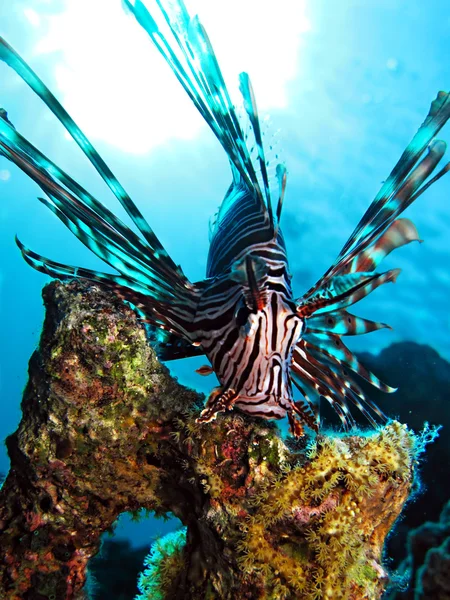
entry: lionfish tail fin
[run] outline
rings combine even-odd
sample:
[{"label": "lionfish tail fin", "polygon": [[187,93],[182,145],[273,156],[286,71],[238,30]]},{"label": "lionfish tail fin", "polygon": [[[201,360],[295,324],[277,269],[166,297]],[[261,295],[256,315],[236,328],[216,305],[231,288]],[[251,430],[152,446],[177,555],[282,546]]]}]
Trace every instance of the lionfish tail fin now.
[{"label": "lionfish tail fin", "polygon": [[[416,228],[409,219],[398,218],[404,210],[430,186],[450,170],[450,163],[446,164],[434,177],[430,177],[445,153],[446,145],[443,141],[433,139],[450,117],[450,94],[441,91],[431,105],[429,113],[360,222],[344,246],[336,261],[311,289],[297,301],[298,314],[305,320],[305,331],[293,354],[292,371],[293,382],[305,390],[304,395],[311,403],[311,398],[321,396],[327,399],[336,411],[347,429],[355,424],[348,405],[355,405],[372,424],[386,420],[386,416],[365,394],[352,377],[356,374],[378,389],[388,393],[396,391],[365,368],[343,342],[342,336],[364,334],[389,326],[357,317],[345,310],[385,283],[395,282],[400,270],[393,269],[383,273],[375,272],[382,259],[395,249],[414,241],[421,241]],[[427,148],[427,154],[421,158]]]},{"label": "lionfish tail fin", "polygon": [[197,16],[191,16],[182,0],[177,1],[159,0],[158,5],[166,24],[160,26],[141,0],[124,0],[125,5],[147,33],[174,73],[180,83],[228,155],[235,183],[242,182],[256,195],[267,214],[268,223],[274,229],[274,222],[267,164],[263,144],[262,133],[255,98],[248,73],[240,73],[239,80],[244,106],[252,133],[252,142],[256,147],[255,158],[248,142],[248,135],[244,132],[224,79],[212,45],[204,28]]}]

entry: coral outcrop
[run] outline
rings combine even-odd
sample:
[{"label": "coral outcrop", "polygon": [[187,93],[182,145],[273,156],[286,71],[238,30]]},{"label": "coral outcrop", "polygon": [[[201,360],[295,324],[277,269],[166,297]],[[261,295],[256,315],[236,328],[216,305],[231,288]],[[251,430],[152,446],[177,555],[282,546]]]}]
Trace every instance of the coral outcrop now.
[{"label": "coral outcrop", "polygon": [[145,561],[146,570],[140,575],[138,583],[141,593],[136,600],[164,600],[171,592],[173,595],[173,586],[180,573],[185,567],[186,528],[181,529],[181,530],[168,534],[153,544],[152,549]]},{"label": "coral outcrop", "polygon": [[98,288],[77,282],[65,285],[54,281],[43,290],[47,311],[40,346],[30,361],[30,376],[22,404],[23,417],[17,432],[7,439],[12,468],[0,492],[0,597],[12,600],[72,600],[86,597],[86,565],[99,549],[100,536],[122,512],[144,508],[159,514],[175,514],[187,529],[153,548],[148,564],[152,585],[150,589],[144,573],[141,577],[141,598],[184,599],[221,599],[346,598],[354,600],[380,598],[389,577],[381,561],[383,543],[410,492],[413,481],[416,458],[433,434],[432,430],[419,437],[396,421],[379,430],[349,435],[323,434],[303,445],[283,442],[275,425],[233,412],[205,425],[196,423],[204,398],[178,384],[157,359],[147,340],[144,327],[133,311]]}]

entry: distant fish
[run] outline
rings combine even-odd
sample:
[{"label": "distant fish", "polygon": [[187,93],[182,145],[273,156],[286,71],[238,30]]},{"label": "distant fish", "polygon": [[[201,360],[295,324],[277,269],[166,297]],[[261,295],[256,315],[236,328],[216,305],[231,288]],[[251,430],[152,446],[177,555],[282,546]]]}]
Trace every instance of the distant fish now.
[{"label": "distant fish", "polygon": [[[397,218],[409,205],[450,168],[450,163],[427,182],[446,150],[445,142],[432,140],[450,116],[450,95],[440,91],[426,118],[332,266],[316,284],[300,298],[294,297],[280,221],[286,182],[286,169],[281,163],[275,167],[279,190],[274,206],[256,103],[248,74],[240,74],[240,88],[251,133],[251,144],[247,139],[234,108],[209,39],[197,17],[191,18],[182,0],[157,2],[172,34],[166,37],[140,0],[124,2],[144,28],[227,153],[232,171],[232,181],[212,228],[206,279],[192,284],[167,253],[142,214],[79,128],[44,84],[4,40],[0,45],[0,56],[36,92],[67,129],[125,209],[140,232],[139,236],[15,130],[4,112],[0,113],[0,152],[32,178],[47,195],[39,199],[95,254],[119,273],[112,274],[61,264],[35,253],[16,240],[26,261],[33,267],[58,279],[82,278],[103,285],[136,308],[147,322],[160,329],[157,339],[160,357],[165,360],[205,354],[212,366],[198,369],[204,376],[213,370],[221,384],[210,395],[198,421],[210,421],[219,413],[235,407],[248,414],[270,419],[288,416],[293,435],[301,436],[305,424],[317,432],[319,425],[318,401],[322,396],[332,405],[347,430],[355,423],[349,407],[356,406],[374,426],[387,418],[365,394],[350,374],[356,373],[384,392],[395,391],[363,367],[342,341],[342,336],[364,334],[387,326],[347,313],[347,309],[384,283],[396,281],[399,269],[376,273],[380,261],[394,249],[419,238],[412,221]],[[301,399],[294,399],[293,385],[301,392]]]}]

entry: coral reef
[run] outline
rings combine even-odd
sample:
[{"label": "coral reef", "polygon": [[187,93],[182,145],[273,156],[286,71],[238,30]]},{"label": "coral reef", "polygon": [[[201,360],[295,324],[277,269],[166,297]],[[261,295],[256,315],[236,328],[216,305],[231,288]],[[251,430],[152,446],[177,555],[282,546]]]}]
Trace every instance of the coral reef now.
[{"label": "coral reef", "polygon": [[238,546],[243,552],[240,562],[244,569],[256,569],[264,574],[265,586],[271,588],[270,598],[304,597],[309,598],[378,598],[388,577],[380,562],[383,543],[405,499],[410,481],[411,460],[418,446],[418,441],[400,423],[394,422],[382,430],[369,436],[329,437],[320,438],[309,453],[309,460],[305,465],[296,467],[274,481],[268,490],[257,496],[257,511],[248,518],[244,528],[245,536]]},{"label": "coral reef", "polygon": [[439,522],[427,522],[408,534],[408,556],[400,568],[407,583],[406,589],[394,590],[388,596],[390,600],[450,600],[450,501],[444,506]]},{"label": "coral reef", "polygon": [[450,364],[429,346],[412,342],[403,342],[393,344],[375,356],[367,353],[360,355],[361,360],[384,380],[398,387],[398,392],[387,395],[371,388],[367,390],[376,402],[387,414],[395,416],[398,420],[414,430],[420,429],[424,421],[441,425],[440,437],[428,448],[426,458],[420,469],[420,481],[416,478],[414,494],[414,502],[409,502],[403,511],[401,521],[396,524],[395,535],[389,536],[387,543],[387,552],[397,566],[404,557],[408,532],[420,526],[425,521],[438,521],[443,506],[450,497],[450,479],[448,475],[448,466],[450,462],[450,412],[448,408],[450,400]]},{"label": "coral reef", "polygon": [[[18,430],[7,441],[12,467],[0,492],[0,596],[13,600],[68,600],[85,598],[86,565],[99,549],[100,534],[110,527],[120,513],[141,508],[180,518],[187,532],[158,543],[148,563],[153,587],[150,597],[167,600],[321,598],[376,599],[382,595],[389,577],[380,561],[384,540],[410,493],[418,453],[433,436],[432,429],[420,437],[396,421],[369,433],[320,435],[304,447],[284,444],[275,425],[233,412],[205,425],[196,422],[204,398],[178,384],[158,361],[147,341],[143,324],[132,310],[96,287],[76,282],[65,285],[54,281],[43,290],[47,311],[40,346],[30,361],[30,376],[22,404],[23,417]],[[145,572],[141,578],[142,595],[145,588]]]}]

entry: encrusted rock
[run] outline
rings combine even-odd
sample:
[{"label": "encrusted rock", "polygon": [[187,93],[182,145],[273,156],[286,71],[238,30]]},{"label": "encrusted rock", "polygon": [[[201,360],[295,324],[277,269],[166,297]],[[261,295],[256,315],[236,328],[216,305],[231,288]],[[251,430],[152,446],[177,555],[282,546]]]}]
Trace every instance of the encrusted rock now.
[{"label": "encrusted rock", "polygon": [[22,403],[23,418],[17,431],[7,441],[12,468],[0,492],[0,598],[66,600],[83,598],[87,562],[98,550],[101,536],[122,512],[144,508],[160,514],[173,513],[185,524],[186,532],[155,549],[150,561],[152,588],[147,587],[148,578],[142,577],[142,598],[191,599],[347,598],[356,600],[380,598],[389,577],[380,560],[383,543],[410,492],[416,455],[425,441],[395,421],[377,431],[344,436],[322,434],[308,444],[286,447],[275,425],[233,412],[205,425],[195,423],[204,398],[178,384],[158,361],[148,342],[144,326],[132,310],[97,287],[75,282],[65,285],[54,281],[43,290],[47,313],[39,348],[31,358],[29,380]]}]

